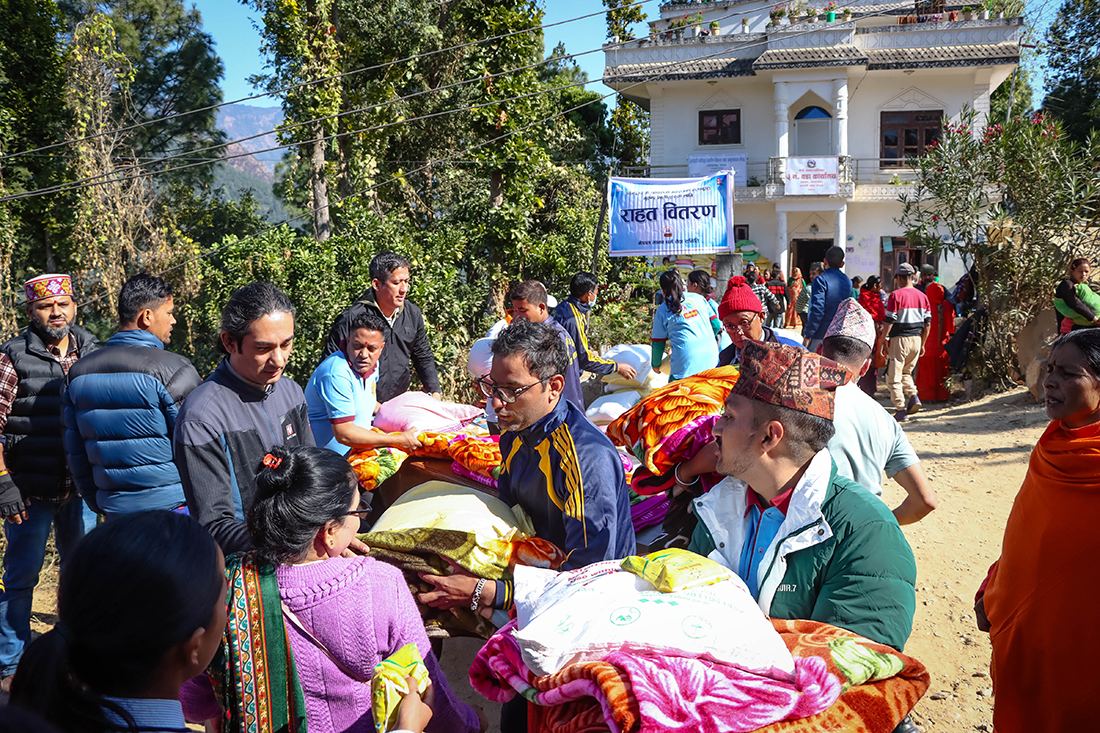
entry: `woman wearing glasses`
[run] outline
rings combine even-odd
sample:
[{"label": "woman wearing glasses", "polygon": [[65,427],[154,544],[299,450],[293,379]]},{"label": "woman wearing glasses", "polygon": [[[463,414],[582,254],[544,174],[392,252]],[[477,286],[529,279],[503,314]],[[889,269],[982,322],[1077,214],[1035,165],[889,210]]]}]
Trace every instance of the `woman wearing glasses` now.
[{"label": "woman wearing glasses", "polygon": [[801,346],[793,340],[777,335],[773,329],[764,325],[764,307],[743,276],[733,276],[728,282],[726,291],[718,308],[718,315],[724,328],[732,343],[720,352],[717,366],[740,365],[742,347],[746,340],[770,342]]},{"label": "woman wearing glasses", "polygon": [[[408,643],[415,643],[429,671],[434,691],[434,712],[426,730],[464,732],[482,729],[477,712],[457,700],[433,655],[418,612],[402,575],[393,567],[364,556],[346,557],[346,551],[359,529],[361,515],[359,486],[350,465],[336,453],[318,447],[275,448],[264,457],[257,479],[257,496],[247,518],[256,551],[230,556],[225,564],[229,583],[229,620],[227,641],[209,669],[230,690],[227,711],[231,728],[258,713],[255,694],[237,697],[236,690],[249,690],[247,682],[262,673],[261,660],[267,668],[270,706],[266,710],[275,731],[304,716],[310,731],[373,731],[370,680],[374,666]],[[202,697],[191,684],[185,707],[201,708]],[[190,719],[208,717],[191,713]]]}]

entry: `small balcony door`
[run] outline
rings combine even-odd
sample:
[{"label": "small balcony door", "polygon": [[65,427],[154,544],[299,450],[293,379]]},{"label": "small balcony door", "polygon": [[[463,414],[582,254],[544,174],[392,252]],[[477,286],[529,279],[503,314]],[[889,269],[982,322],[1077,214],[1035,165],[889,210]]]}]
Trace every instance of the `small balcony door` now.
[{"label": "small balcony door", "polygon": [[803,109],[797,113],[794,123],[794,136],[793,157],[803,157],[827,156],[833,154],[832,137],[832,119],[830,114],[820,107],[810,106]]}]

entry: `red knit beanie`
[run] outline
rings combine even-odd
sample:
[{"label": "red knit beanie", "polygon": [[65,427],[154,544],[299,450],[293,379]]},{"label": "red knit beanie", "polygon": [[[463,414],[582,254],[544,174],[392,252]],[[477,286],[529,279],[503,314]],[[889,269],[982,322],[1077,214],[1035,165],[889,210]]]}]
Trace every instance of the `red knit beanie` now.
[{"label": "red knit beanie", "polygon": [[753,291],[743,276],[732,276],[728,282],[726,291],[718,307],[719,318],[723,319],[732,312],[747,311],[757,313],[763,313],[762,303]]}]

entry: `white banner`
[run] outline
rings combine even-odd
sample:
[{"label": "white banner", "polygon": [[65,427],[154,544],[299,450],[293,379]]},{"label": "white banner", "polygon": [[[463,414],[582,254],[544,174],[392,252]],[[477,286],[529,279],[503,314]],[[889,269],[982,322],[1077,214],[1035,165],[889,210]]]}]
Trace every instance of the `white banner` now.
[{"label": "white banner", "polygon": [[610,256],[653,256],[729,252],[733,230],[733,198],[730,175],[726,172],[698,179],[611,178],[608,186]]},{"label": "white banner", "polygon": [[820,195],[836,195],[838,191],[838,157],[819,157],[815,158],[786,158],[785,194],[789,196]]},{"label": "white banner", "polygon": [[688,175],[692,178],[706,177],[723,171],[733,171],[734,186],[745,187],[748,181],[747,172],[747,153],[734,153],[732,154],[698,154],[689,156]]}]

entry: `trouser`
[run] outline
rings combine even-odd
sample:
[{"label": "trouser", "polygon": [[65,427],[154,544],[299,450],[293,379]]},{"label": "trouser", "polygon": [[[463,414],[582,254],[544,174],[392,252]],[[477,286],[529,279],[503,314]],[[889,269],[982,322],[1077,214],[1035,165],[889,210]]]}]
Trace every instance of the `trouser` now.
[{"label": "trouser", "polygon": [[17,524],[5,522],[4,527],[7,545],[3,561],[3,591],[0,595],[0,678],[14,674],[26,644],[30,641],[30,618],[34,591],[44,561],[47,541],[51,527],[55,530],[56,547],[63,565],[76,542],[95,526],[96,516],[75,493],[63,503],[32,499],[26,509],[28,518]]},{"label": "trouser", "polygon": [[774,314],[769,313],[766,323],[767,326],[773,328],[783,328],[785,323],[785,311],[781,311],[781,312]]},{"label": "trouser", "polygon": [[892,337],[889,342],[886,385],[895,410],[905,410],[907,399],[918,395],[912,374],[919,358],[923,340],[919,335]]}]

